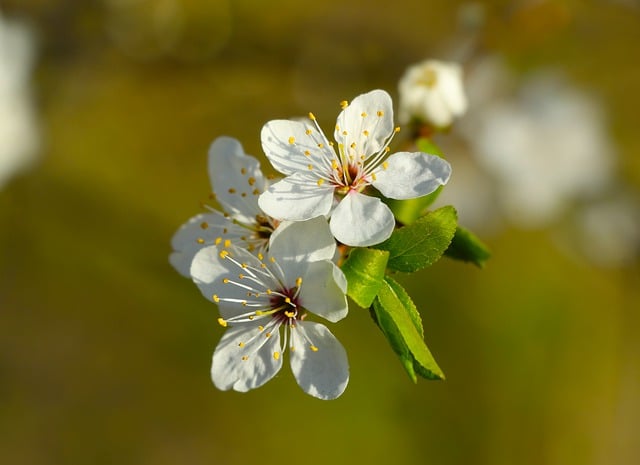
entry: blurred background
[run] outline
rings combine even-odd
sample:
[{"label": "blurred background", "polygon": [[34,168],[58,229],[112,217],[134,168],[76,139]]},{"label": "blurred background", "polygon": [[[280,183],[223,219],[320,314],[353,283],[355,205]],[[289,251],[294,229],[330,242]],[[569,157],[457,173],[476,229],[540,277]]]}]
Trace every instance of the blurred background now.
[{"label": "blurred background", "polygon": [[[8,464],[204,464],[277,463],[572,464],[635,464],[640,462],[640,303],[639,230],[640,150],[637,109],[640,105],[640,3],[634,0],[449,2],[397,0],[380,8],[364,1],[146,0],[0,0],[0,462]],[[167,264],[171,237],[210,194],[205,162],[208,145],[218,135],[234,136],[272,172],[261,151],[258,134],[265,121],[314,113],[326,131],[333,126],[340,102],[377,87],[397,98],[397,82],[408,65],[430,57],[462,63],[470,105],[468,112],[438,139],[453,167],[453,179],[440,200],[458,207],[462,224],[476,231],[494,252],[485,270],[446,259],[415,275],[399,277],[422,311],[427,343],[447,376],[446,382],[411,382],[366,311],[353,306],[347,319],[331,328],[348,350],[352,381],[341,399],[323,403],[298,389],[288,367],[262,389],[245,394],[216,391],[209,378],[211,354],[221,335],[216,308]]]}]

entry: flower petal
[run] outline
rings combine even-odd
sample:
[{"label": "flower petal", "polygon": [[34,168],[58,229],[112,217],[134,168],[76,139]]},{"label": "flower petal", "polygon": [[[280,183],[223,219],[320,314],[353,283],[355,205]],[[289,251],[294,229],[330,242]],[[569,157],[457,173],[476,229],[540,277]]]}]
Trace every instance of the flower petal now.
[{"label": "flower petal", "polygon": [[388,198],[397,199],[409,199],[429,194],[448,181],[451,174],[451,167],[449,163],[440,157],[419,152],[399,152],[390,156],[386,162],[386,169],[380,169],[375,172],[377,178],[371,184]]},{"label": "flower petal", "polygon": [[265,124],[261,131],[261,139],[264,152],[275,169],[284,174],[289,175],[299,171],[308,171],[310,164],[315,171],[325,166],[327,174],[330,170],[331,162],[336,156],[324,134],[318,130],[311,120],[306,124],[299,121],[281,120],[272,120]]},{"label": "flower petal", "polygon": [[212,187],[218,201],[226,212],[230,214],[237,220],[243,223],[252,223],[260,212],[256,198],[266,189],[266,182],[261,172],[258,160],[251,156],[245,154],[240,142],[232,138],[224,136],[216,139],[209,148],[208,169]]},{"label": "flower petal", "polygon": [[349,192],[333,211],[330,222],[330,228],[335,238],[346,245],[362,247],[376,244],[385,241],[391,234],[395,226],[395,220],[392,212],[380,199],[355,192]]},{"label": "flower petal", "polygon": [[320,316],[332,322],[336,322],[344,318],[348,312],[348,305],[346,297],[346,280],[341,270],[332,262],[328,260],[324,260],[307,264],[306,272],[302,277],[303,279],[299,297],[300,305],[310,312]]},{"label": "flower petal", "polygon": [[354,150],[354,154],[368,156],[377,152],[384,146],[387,139],[393,132],[393,110],[391,98],[387,92],[382,90],[374,90],[356,97],[338,116],[334,137],[336,141],[348,150]]},{"label": "flower petal", "polygon": [[321,216],[314,219],[298,222],[284,222],[271,234],[269,249],[271,254],[287,267],[291,264],[302,264],[306,266],[309,262],[321,260],[330,260],[335,256],[336,244],[325,217]]},{"label": "flower petal", "polygon": [[306,321],[298,321],[295,327],[291,327],[291,343],[290,362],[292,371],[298,384],[307,394],[323,400],[335,399],[343,393],[349,381],[349,367],[346,353],[343,347],[331,332],[322,324]]},{"label": "flower petal", "polygon": [[333,187],[320,186],[306,173],[299,172],[289,176],[269,187],[259,198],[259,205],[265,213],[277,219],[298,221],[305,220],[328,214],[331,208],[333,199]]},{"label": "flower petal", "polygon": [[212,379],[216,387],[222,390],[232,389],[241,393],[261,386],[274,377],[280,369],[282,365],[280,334],[277,325],[267,338],[266,336],[268,329],[261,331],[257,325],[242,325],[227,329],[215,350],[213,357],[211,371]]},{"label": "flower petal", "polygon": [[[236,282],[240,279],[238,276],[242,269],[230,260],[221,258],[220,254],[221,248],[214,246],[204,248],[197,252],[191,264],[190,273],[193,280],[205,298],[217,304],[222,317],[226,319],[247,312],[247,308],[240,303],[247,298],[247,289],[229,282],[224,282],[225,278]],[[239,263],[245,263],[256,268],[260,268],[261,264],[257,258],[247,251],[234,246],[230,246],[224,250]],[[217,299],[236,299],[238,303],[231,303],[226,300]],[[265,295],[265,305],[268,305],[268,300]]]},{"label": "flower petal", "polygon": [[213,213],[199,214],[191,218],[177,230],[172,239],[171,244],[174,251],[170,255],[169,260],[173,267],[181,274],[186,277],[190,277],[190,271],[191,263],[196,253],[204,247],[213,245],[218,238],[231,240],[234,243],[239,243],[241,246],[244,242],[240,237],[247,237],[247,230],[235,224],[221,213],[213,209]]}]

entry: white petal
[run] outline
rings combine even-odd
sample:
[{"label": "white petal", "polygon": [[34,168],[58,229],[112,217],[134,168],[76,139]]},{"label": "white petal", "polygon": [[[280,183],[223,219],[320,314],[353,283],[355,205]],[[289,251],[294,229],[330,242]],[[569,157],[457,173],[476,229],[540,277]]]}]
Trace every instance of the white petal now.
[{"label": "white petal", "polygon": [[240,227],[227,218],[220,212],[215,211],[212,213],[200,214],[193,217],[180,227],[171,240],[173,251],[169,258],[170,264],[181,274],[186,277],[190,277],[190,271],[191,263],[196,253],[204,247],[213,245],[217,238],[228,239],[235,243],[241,242],[240,238],[247,235],[246,229]]},{"label": "white petal", "polygon": [[298,222],[284,222],[277,228],[271,236],[269,249],[271,255],[275,257],[285,266],[298,263],[308,264],[309,262],[321,260],[331,260],[335,254],[336,244],[325,217],[321,216],[314,219]]},{"label": "white petal", "polygon": [[346,353],[342,345],[324,325],[318,323],[306,321],[299,321],[291,331],[291,340],[292,348],[290,354],[291,369],[298,384],[307,394],[323,400],[335,399],[343,393],[349,381],[349,367]]},{"label": "white petal", "polygon": [[242,223],[249,223],[255,220],[255,216],[260,213],[257,200],[259,195],[266,189],[266,183],[259,166],[258,160],[251,156],[245,154],[241,144],[235,139],[223,136],[216,139],[211,145],[209,151],[208,167],[211,184],[217,199],[226,212],[230,214]]},{"label": "white petal", "polygon": [[440,157],[419,152],[399,152],[390,156],[387,160],[387,168],[376,170],[376,180],[371,184],[386,197],[394,199],[409,199],[426,195],[434,191],[441,185],[446,184],[451,174],[451,167],[449,163]]},{"label": "white petal", "polygon": [[336,141],[348,149],[355,142],[355,153],[367,156],[379,151],[384,145],[386,140],[393,132],[393,110],[391,98],[388,93],[382,90],[374,90],[357,97],[341,112],[337,119],[337,125],[334,135]]},{"label": "white petal", "polygon": [[336,157],[334,150],[330,147],[326,137],[318,131],[310,119],[308,123],[286,120],[272,120],[265,124],[261,131],[261,140],[263,149],[267,157],[275,169],[284,174],[289,175],[299,171],[307,171],[310,165],[316,170],[324,166],[330,171],[330,161]]},{"label": "white petal", "polygon": [[350,192],[346,196],[333,211],[330,222],[330,228],[335,238],[346,245],[362,247],[376,244],[385,241],[391,234],[395,226],[395,219],[390,209],[377,198],[368,196],[355,192]]},{"label": "white petal", "polygon": [[346,280],[341,270],[332,262],[327,260],[308,263],[306,273],[302,276],[303,278],[299,299],[301,305],[307,310],[332,322],[336,322],[342,319],[347,315],[348,307],[346,296]]},{"label": "white petal", "polygon": [[277,219],[298,221],[305,220],[328,214],[331,208],[333,199],[333,187],[318,186],[308,173],[295,173],[272,185],[259,197],[259,205],[264,212]]},{"label": "white petal", "polygon": [[[226,278],[237,282],[241,279],[237,276],[244,271],[231,261],[220,257],[220,247],[211,246],[204,248],[197,252],[191,264],[190,273],[193,280],[205,298],[216,303],[223,318],[228,318],[248,312],[246,308],[239,302],[247,298],[247,289],[222,281]],[[246,250],[231,246],[225,250],[239,263],[244,263],[260,269],[260,261]],[[229,303],[224,301],[216,302],[215,296],[221,298],[237,299],[239,303]],[[269,303],[265,296],[265,305]]]},{"label": "white petal", "polygon": [[446,101],[451,112],[455,116],[460,116],[466,112],[467,106],[467,99],[463,88],[462,69],[460,65],[453,63],[449,63],[439,69],[439,82],[441,94]]},{"label": "white petal", "polygon": [[261,386],[275,376],[282,366],[281,346],[279,330],[276,325],[270,337],[266,337],[267,329],[260,331],[257,325],[230,327],[224,334],[214,352],[211,370],[212,379],[216,387],[222,390],[232,389],[241,393]]}]

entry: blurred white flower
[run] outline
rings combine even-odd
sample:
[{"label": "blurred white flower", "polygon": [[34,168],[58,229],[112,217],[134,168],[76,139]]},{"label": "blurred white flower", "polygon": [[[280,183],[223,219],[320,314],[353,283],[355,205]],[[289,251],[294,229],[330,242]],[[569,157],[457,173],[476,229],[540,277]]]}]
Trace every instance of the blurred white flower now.
[{"label": "blurred white flower", "polygon": [[480,66],[477,74],[469,76],[470,102],[477,103],[461,121],[457,128],[470,145],[470,151],[494,183],[499,204],[507,219],[523,227],[540,227],[556,219],[575,201],[597,195],[607,186],[612,177],[614,153],[606,133],[601,108],[591,96],[572,87],[558,73],[540,72],[527,78],[514,94],[501,94],[494,83],[510,83],[512,79],[498,60],[492,59],[489,66]]},{"label": "blurred white flower", "polygon": [[36,117],[29,84],[33,62],[34,43],[30,30],[22,24],[3,18],[0,14],[0,189],[15,174],[30,167],[36,159],[37,152],[39,145],[39,136],[36,123]]},{"label": "blurred white flower", "polygon": [[399,120],[403,125],[414,119],[439,127],[445,127],[450,125],[456,117],[463,115],[467,109],[467,99],[464,92],[461,66],[455,63],[432,60],[427,60],[409,67],[399,82]]},{"label": "blurred white flower", "polygon": [[307,311],[333,322],[339,321],[347,315],[346,280],[342,272],[332,261],[336,246],[325,219],[316,218],[308,221],[282,224],[271,237],[267,255],[255,255],[232,245],[226,247],[212,246],[200,250],[194,258],[191,271],[194,280],[204,296],[218,305],[221,316],[218,323],[228,328],[214,352],[211,373],[214,384],[221,390],[231,389],[243,392],[259,387],[274,377],[282,367],[284,350],[289,346],[289,361],[296,381],[307,394],[323,399],[334,399],[342,394],[348,383],[349,371],[346,353],[342,345],[323,324],[305,320]]}]

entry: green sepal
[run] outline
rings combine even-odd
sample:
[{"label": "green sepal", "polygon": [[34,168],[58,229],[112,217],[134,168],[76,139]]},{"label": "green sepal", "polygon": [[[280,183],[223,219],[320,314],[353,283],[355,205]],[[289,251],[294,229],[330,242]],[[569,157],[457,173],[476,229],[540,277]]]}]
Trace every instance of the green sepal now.
[{"label": "green sepal", "polygon": [[422,322],[418,311],[413,302],[402,286],[390,277],[386,276],[378,294],[371,307],[372,317],[381,330],[400,359],[402,364],[410,378],[417,383],[417,375],[434,380],[446,378],[424,342]]},{"label": "green sepal", "polygon": [[445,251],[445,255],[450,258],[472,263],[481,268],[483,268],[486,261],[490,258],[491,254],[488,248],[478,237],[468,230],[462,227],[458,226],[449,248]]},{"label": "green sepal", "polygon": [[457,223],[457,215],[455,209],[451,206],[446,206],[429,213],[415,221],[413,224],[397,229],[389,239],[375,247],[389,252],[387,267],[392,270],[406,272],[413,272],[429,266],[436,262],[448,248],[456,231]]},{"label": "green sepal", "polygon": [[389,255],[388,251],[366,248],[353,248],[348,257],[342,265],[341,268],[347,279],[348,284],[347,289],[347,295],[357,304],[363,308],[369,307],[374,300],[382,284],[386,268]]},{"label": "green sepal", "polygon": [[[385,203],[389,206],[398,222],[405,225],[409,225],[423,215],[426,210],[438,197],[444,186],[439,186],[435,191],[427,195],[413,199],[401,200],[390,199],[384,198]],[[416,142],[417,149],[421,152],[445,158],[441,151],[430,139],[424,138],[419,138]]]}]

